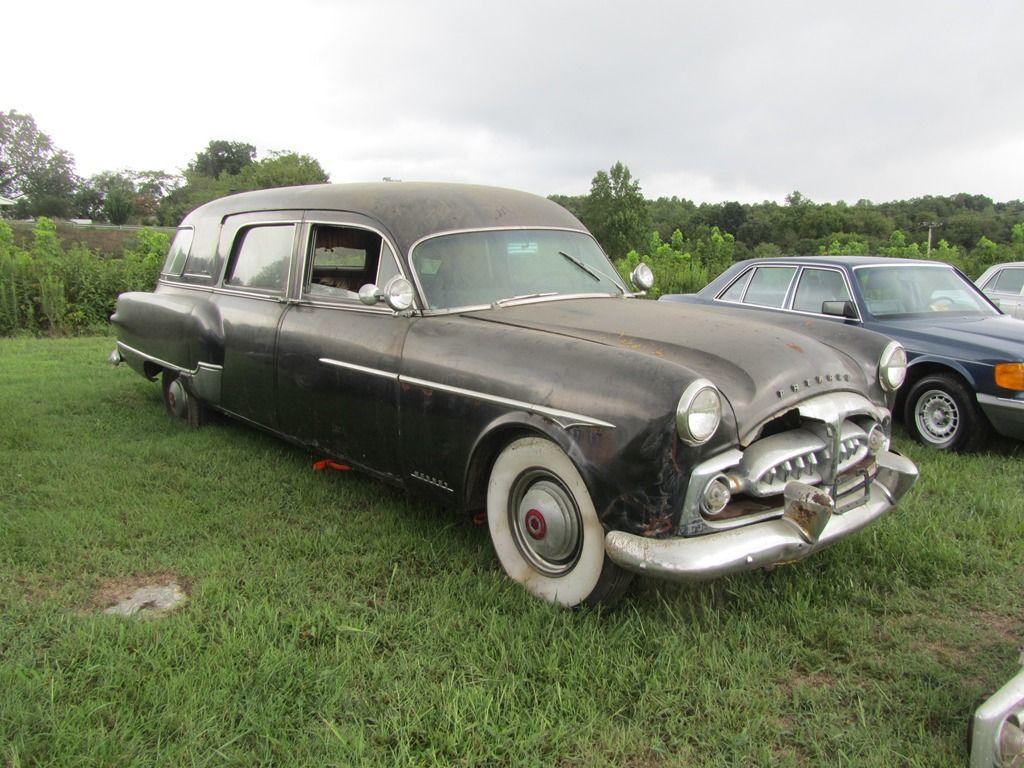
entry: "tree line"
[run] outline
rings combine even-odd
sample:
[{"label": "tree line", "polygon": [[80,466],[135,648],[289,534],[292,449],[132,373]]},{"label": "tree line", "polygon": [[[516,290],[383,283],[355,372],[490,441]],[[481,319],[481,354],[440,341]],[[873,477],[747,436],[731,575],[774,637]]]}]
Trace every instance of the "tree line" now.
[{"label": "tree line", "polygon": [[[655,292],[690,292],[701,287],[735,261],[747,258],[803,254],[871,254],[938,259],[953,263],[974,278],[992,263],[1024,259],[1024,201],[997,202],[986,196],[963,193],[878,203],[866,200],[817,203],[795,190],[783,201],[698,203],[680,196],[647,199],[627,165],[618,162],[594,175],[588,194],[550,196],[581,219],[624,273],[641,260],[651,264],[657,279]],[[254,189],[327,182],[329,177],[316,158],[283,150],[258,157],[254,145],[242,141],[212,140],[179,174],[158,170],[111,169],[84,179],[76,174],[72,154],[56,146],[28,114],[0,111],[0,196],[14,199],[13,216],[81,217],[98,221],[174,226],[193,208],[229,193]]]},{"label": "tree line", "polygon": [[152,170],[119,169],[106,171],[84,178],[77,174],[72,154],[56,146],[50,137],[39,128],[31,115],[12,110],[0,113],[0,196],[14,201],[12,215],[17,218],[45,216],[56,218],[82,218],[115,224],[135,223],[176,227],[186,213],[205,202],[233,192],[274,187],[328,182],[329,177],[317,160],[307,155],[289,151],[273,151],[258,159],[254,145],[245,142],[221,140],[210,141],[180,173]]},{"label": "tree line", "polygon": [[736,202],[700,203],[676,196],[647,199],[627,166],[620,162],[597,172],[586,195],[550,197],[574,213],[594,234],[624,275],[642,259],[651,265],[656,275],[655,296],[669,292],[692,292],[702,287],[735,261],[758,257],[853,254],[935,259],[950,262],[975,278],[991,264],[1024,259],[1024,201],[997,202],[983,195],[930,196],[882,203],[860,200],[855,203],[815,203],[796,190],[785,197],[784,204],[771,201],[749,204]]}]

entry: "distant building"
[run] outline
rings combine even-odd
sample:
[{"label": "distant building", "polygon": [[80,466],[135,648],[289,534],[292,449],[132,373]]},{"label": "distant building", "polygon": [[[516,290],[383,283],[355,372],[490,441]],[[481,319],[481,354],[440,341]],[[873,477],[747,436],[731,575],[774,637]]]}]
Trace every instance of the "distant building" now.
[{"label": "distant building", "polygon": [[0,208],[15,206],[15,201],[0,196]]}]

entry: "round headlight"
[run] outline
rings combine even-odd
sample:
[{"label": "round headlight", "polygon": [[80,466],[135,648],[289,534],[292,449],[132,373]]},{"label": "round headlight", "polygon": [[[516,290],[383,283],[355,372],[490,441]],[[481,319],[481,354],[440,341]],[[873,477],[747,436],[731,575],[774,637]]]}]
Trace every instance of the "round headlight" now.
[{"label": "round headlight", "polygon": [[905,350],[902,345],[897,342],[893,341],[884,349],[880,358],[878,370],[879,382],[883,389],[890,392],[897,390],[904,382],[907,372],[907,358]]},{"label": "round headlight", "polygon": [[687,387],[679,401],[676,413],[676,422],[678,434],[682,440],[692,445],[698,445],[704,443],[712,437],[720,424],[722,407],[720,394],[712,383],[704,379],[699,379]]}]

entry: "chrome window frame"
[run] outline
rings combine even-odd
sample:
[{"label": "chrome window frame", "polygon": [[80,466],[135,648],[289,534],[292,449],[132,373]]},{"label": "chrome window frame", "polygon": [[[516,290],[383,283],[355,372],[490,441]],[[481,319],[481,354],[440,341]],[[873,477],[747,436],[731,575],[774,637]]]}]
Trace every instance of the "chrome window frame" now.
[{"label": "chrome window frame", "polygon": [[196,227],[192,225],[185,225],[176,227],[175,235],[171,242],[172,247],[180,231],[189,230],[192,234],[186,254],[186,256],[181,268],[177,273],[171,272],[165,272],[163,268],[166,264],[167,260],[170,256],[170,246],[167,254],[164,259],[165,264],[161,266],[161,269],[158,277],[162,279],[165,275],[179,278],[186,275],[184,271],[191,253],[195,238]]},{"label": "chrome window frame", "polygon": [[[434,316],[489,309],[493,307],[493,303],[467,305],[438,309],[431,309],[414,263],[414,254],[417,247],[426,241],[441,237],[460,234],[509,231],[549,231],[570,232],[584,235],[592,240],[611,268],[610,274],[605,276],[621,281],[621,277],[611,260],[593,235],[585,229],[551,226],[524,225],[516,226],[467,228],[441,231],[424,236],[413,242],[408,251],[408,263],[416,289],[422,300],[421,314],[425,316]],[[622,295],[589,293],[559,294],[548,297],[535,297],[537,304],[547,301],[589,297],[602,297],[615,298],[628,297],[629,292],[623,282],[615,283],[622,291]]]},{"label": "chrome window frame", "polygon": [[[1014,271],[1019,271],[1024,273],[1024,266],[1001,266],[985,285],[992,285],[991,292],[997,294],[1008,297],[1019,298],[1024,297],[1024,284],[1022,284],[1021,290],[1016,293],[998,290],[995,284],[998,280],[999,276],[1005,272]],[[982,292],[986,292],[983,287]]]},{"label": "chrome window frame", "polygon": [[863,322],[862,315],[850,282],[849,277],[845,270],[839,267],[819,265],[801,265],[793,291],[788,303],[788,310],[797,314],[828,318],[837,317],[823,313],[796,309],[792,306],[795,302],[796,294],[799,289],[799,285],[806,270],[819,270],[837,272],[842,276],[844,284],[848,292],[849,300],[854,306],[856,314],[856,318],[838,318],[836,319],[852,320],[856,322]]},{"label": "chrome window frame", "polygon": [[[392,239],[380,229],[369,225],[333,221],[317,218],[315,219],[304,219],[302,223],[307,226],[303,232],[305,243],[298,272],[298,284],[295,288],[296,303],[305,306],[311,306],[386,315],[394,315],[393,311],[385,305],[375,306],[364,305],[356,298],[341,297],[321,300],[308,297],[305,292],[306,276],[311,264],[313,236],[316,226],[329,226],[356,229],[372,232],[381,238],[381,251],[385,242],[389,246],[401,276],[408,280],[399,251]],[[419,296],[414,296],[414,311],[418,311]],[[380,277],[380,260],[378,260],[378,268],[375,279]]]},{"label": "chrome window frame", "polygon": [[[847,270],[841,267],[819,263],[797,263],[773,260],[751,265],[730,282],[727,287],[714,297],[714,302],[736,306],[743,306],[758,309],[788,312],[805,316],[849,321],[863,323],[863,317],[852,286]],[[792,307],[799,281],[805,269],[816,269],[834,271],[841,274],[857,314],[856,318],[842,318],[817,312],[798,310]],[[768,306],[749,303],[745,301],[750,279],[745,287],[740,302],[721,298],[732,286],[745,275],[763,267],[785,267],[797,269],[787,290],[783,305],[779,307]]]},{"label": "chrome window frame", "polygon": [[[902,269],[913,267],[917,267],[949,270],[963,279],[966,284],[970,286],[984,302],[987,302],[990,308],[994,309],[996,314],[1005,314],[980,287],[953,265],[942,262],[938,263],[929,263],[908,260],[905,264],[891,262],[855,265],[850,268],[854,273],[863,269],[873,269],[891,267]],[[922,314],[920,313],[908,313],[912,314]],[[887,315],[882,317],[891,317]]]},{"label": "chrome window frame", "polygon": [[[752,265],[743,270],[722,290],[715,296],[714,300],[731,304],[741,304],[750,280],[758,265]],[[736,283],[745,278],[746,282],[740,294],[740,302],[723,298],[725,294],[729,292]]]},{"label": "chrome window frame", "polygon": [[[801,269],[800,265],[790,263],[774,262],[767,262],[767,263],[752,265],[753,273],[744,288],[743,293],[739,302],[725,301],[725,303],[741,304],[742,305],[761,309],[786,310],[794,286],[794,282]],[[777,306],[749,303],[746,299],[750,286],[757,271],[766,268],[778,268],[793,269],[793,274],[783,296],[783,301],[781,305]]]},{"label": "chrome window frame", "polygon": [[[222,265],[219,277],[214,285],[215,293],[246,296],[281,302],[286,300],[290,293],[291,276],[294,263],[295,250],[302,223],[301,219],[282,220],[275,219],[264,221],[240,224],[231,241],[231,247]],[[292,247],[289,254],[283,291],[257,289],[242,287],[229,286],[225,284],[226,277],[236,255],[236,249],[240,247],[239,235],[255,227],[293,225],[293,231]],[[223,222],[221,226],[223,232]]]}]

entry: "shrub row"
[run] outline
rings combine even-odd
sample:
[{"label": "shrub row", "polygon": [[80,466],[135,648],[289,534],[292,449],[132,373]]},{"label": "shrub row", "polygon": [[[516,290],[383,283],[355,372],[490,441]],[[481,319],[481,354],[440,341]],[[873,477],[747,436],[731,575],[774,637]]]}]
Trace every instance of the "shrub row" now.
[{"label": "shrub row", "polygon": [[144,229],[139,232],[133,245],[119,257],[106,256],[79,244],[65,249],[58,238],[54,221],[41,217],[35,226],[31,245],[25,249],[16,245],[11,228],[6,222],[0,221],[0,335],[10,335],[20,332],[57,335],[100,331],[106,327],[118,294],[125,291],[150,290],[154,287],[163,259],[169,247],[168,234]]}]

